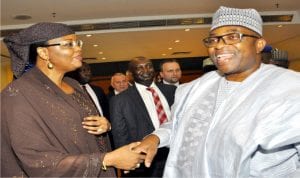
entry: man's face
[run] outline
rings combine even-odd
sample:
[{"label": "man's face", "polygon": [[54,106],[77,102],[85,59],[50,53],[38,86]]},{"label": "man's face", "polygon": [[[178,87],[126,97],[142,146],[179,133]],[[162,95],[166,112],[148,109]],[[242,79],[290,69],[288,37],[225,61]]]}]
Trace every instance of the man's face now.
[{"label": "man's face", "polygon": [[[239,43],[229,45],[225,44],[221,38],[218,43],[215,47],[209,47],[208,50],[210,57],[220,72],[224,73],[228,80],[235,81],[242,81],[248,76],[256,70],[260,65],[261,60],[260,53],[263,48],[264,48],[265,42],[262,38],[256,38],[252,37],[244,36]],[[220,36],[228,34],[237,32],[243,34],[258,36],[256,33],[246,28],[237,26],[225,26],[216,29],[210,32],[210,37]]]},{"label": "man's face", "polygon": [[179,64],[176,62],[167,62],[162,65],[162,71],[160,73],[161,76],[166,82],[171,83],[175,83],[179,82],[180,79],[182,74]]},{"label": "man's face", "polygon": [[154,69],[151,61],[147,59],[142,59],[144,60],[135,60],[133,64],[133,70],[132,72],[135,82],[148,85],[150,83],[152,83],[155,75]]},{"label": "man's face", "polygon": [[111,84],[114,89],[118,92],[121,92],[127,89],[128,87],[128,83],[127,79],[125,75],[115,75],[117,76],[113,76],[112,82]]},{"label": "man's face", "polygon": [[92,76],[91,70],[89,66],[87,65],[89,64],[84,64],[79,70],[79,74],[82,82],[84,83],[88,83],[90,80]]}]

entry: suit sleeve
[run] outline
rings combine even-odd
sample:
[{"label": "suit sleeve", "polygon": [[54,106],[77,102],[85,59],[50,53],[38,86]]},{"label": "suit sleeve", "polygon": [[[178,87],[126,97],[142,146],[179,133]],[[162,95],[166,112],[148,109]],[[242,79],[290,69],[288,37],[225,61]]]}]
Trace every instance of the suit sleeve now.
[{"label": "suit sleeve", "polygon": [[109,106],[110,110],[110,117],[112,128],[112,132],[114,144],[115,144],[116,148],[120,147],[129,143],[129,133],[124,112],[126,105],[123,101],[125,101],[124,98],[122,98],[118,95],[113,97],[110,100]]}]

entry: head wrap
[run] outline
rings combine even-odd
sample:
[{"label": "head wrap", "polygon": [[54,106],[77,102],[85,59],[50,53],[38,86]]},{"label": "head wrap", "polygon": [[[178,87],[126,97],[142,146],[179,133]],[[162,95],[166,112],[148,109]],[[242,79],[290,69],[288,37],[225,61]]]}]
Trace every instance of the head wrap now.
[{"label": "head wrap", "polygon": [[245,27],[257,33],[262,36],[262,19],[258,12],[254,9],[246,9],[230,8],[222,6],[216,11],[216,12],[213,17],[211,31],[219,27],[232,25]]},{"label": "head wrap", "polygon": [[6,45],[10,54],[12,62],[12,70],[15,77],[19,78],[23,73],[25,69],[25,65],[29,62],[29,57],[30,45],[33,44],[43,42],[53,39],[71,34],[74,34],[74,32],[71,28],[64,24],[58,23],[52,23],[44,22],[42,23],[38,23],[9,36],[5,37],[3,41]]}]

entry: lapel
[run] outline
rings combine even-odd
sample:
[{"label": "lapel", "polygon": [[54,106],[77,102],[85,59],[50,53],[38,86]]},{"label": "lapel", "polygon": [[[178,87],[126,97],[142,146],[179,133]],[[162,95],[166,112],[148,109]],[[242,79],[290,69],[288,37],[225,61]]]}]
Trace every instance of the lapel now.
[{"label": "lapel", "polygon": [[142,120],[142,119],[152,126],[154,127],[152,121],[148,112],[145,104],[135,85],[132,85],[134,86],[128,88],[128,93],[130,98],[128,99],[134,103],[132,107],[136,107],[136,109],[135,110],[139,112],[135,114],[135,115],[139,117],[138,120]]}]

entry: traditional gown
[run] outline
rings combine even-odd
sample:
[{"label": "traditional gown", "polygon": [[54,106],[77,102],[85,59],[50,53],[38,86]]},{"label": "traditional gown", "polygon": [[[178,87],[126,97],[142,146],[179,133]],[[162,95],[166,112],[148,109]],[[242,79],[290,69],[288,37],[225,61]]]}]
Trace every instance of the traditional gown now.
[{"label": "traditional gown", "polygon": [[106,152],[110,151],[110,144],[106,134],[97,137],[88,133],[82,126],[83,118],[92,115],[97,115],[97,111],[92,102],[84,91],[76,81],[66,77],[64,80],[76,90],[73,94],[66,94],[60,89],[46,76],[38,68],[33,68],[18,79],[12,82],[1,94],[1,176],[5,177],[18,176],[43,177],[115,177],[114,171],[110,168],[106,172],[101,169],[103,157]]},{"label": "traditional gown", "polygon": [[216,71],[211,72],[196,80],[177,89],[172,110],[173,122],[169,122],[163,125],[154,133],[160,137],[160,146],[170,145],[170,152],[165,168],[164,177],[171,178],[180,178],[184,177],[195,178],[231,178],[266,177],[271,178],[291,176],[299,177],[300,159],[300,74],[289,70],[269,65],[262,64],[259,69],[242,82],[232,82],[228,81]]}]

